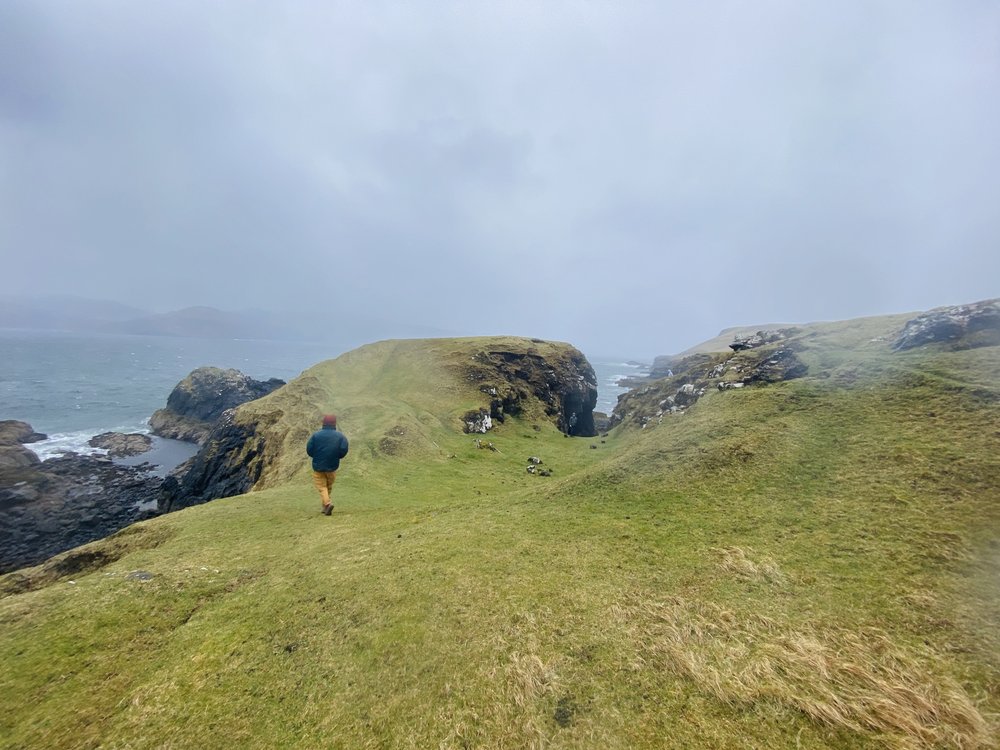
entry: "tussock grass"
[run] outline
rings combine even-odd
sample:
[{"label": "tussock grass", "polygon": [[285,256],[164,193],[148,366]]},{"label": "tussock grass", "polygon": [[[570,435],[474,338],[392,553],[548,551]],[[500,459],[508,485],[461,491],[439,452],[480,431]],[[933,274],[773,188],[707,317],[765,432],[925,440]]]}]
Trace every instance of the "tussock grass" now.
[{"label": "tussock grass", "polygon": [[787,582],[787,578],[774,561],[765,557],[756,562],[750,557],[753,552],[736,546],[713,550],[719,555],[721,568],[745,580],[760,581],[768,583],[783,584]]},{"label": "tussock grass", "polygon": [[773,701],[794,708],[817,722],[857,732],[874,731],[883,736],[889,746],[901,748],[931,748],[935,747],[978,748],[993,746],[988,724],[964,689],[953,680],[941,678],[911,653],[899,648],[885,632],[868,627],[860,631],[782,626],[770,618],[756,614],[742,615],[712,604],[675,597],[661,602],[644,600],[631,602],[612,610],[619,624],[632,630],[638,649],[633,656],[640,669],[671,669],[727,704]]}]

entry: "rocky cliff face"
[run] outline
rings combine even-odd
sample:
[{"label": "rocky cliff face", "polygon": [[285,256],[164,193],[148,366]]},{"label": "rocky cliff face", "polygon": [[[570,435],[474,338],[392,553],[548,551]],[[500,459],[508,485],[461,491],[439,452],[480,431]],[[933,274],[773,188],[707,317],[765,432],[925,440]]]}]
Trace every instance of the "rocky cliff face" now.
[{"label": "rocky cliff face", "polygon": [[168,397],[166,408],[156,411],[150,419],[150,426],[153,433],[162,437],[177,439],[202,444],[225,411],[267,395],[286,383],[282,380],[273,378],[267,381],[258,381],[234,369],[224,369],[213,367],[203,367],[195,370],[177,385]]},{"label": "rocky cliff face", "polygon": [[489,401],[481,410],[466,415],[467,432],[486,432],[494,422],[503,423],[506,416],[520,414],[524,404],[530,399],[537,399],[544,407],[545,414],[553,420],[561,431],[570,436],[592,436],[596,434],[593,413],[597,398],[596,376],[592,367],[581,352],[569,346],[561,355],[544,357],[535,352],[507,347],[494,347],[477,352],[464,369],[463,376],[468,380],[479,384],[479,389]]},{"label": "rocky cliff face", "polygon": [[242,494],[251,490],[260,478],[268,461],[266,438],[267,423],[237,423],[233,412],[227,412],[209,434],[199,452],[178,471],[164,480],[157,502],[157,512],[164,513],[199,504],[214,499]]}]

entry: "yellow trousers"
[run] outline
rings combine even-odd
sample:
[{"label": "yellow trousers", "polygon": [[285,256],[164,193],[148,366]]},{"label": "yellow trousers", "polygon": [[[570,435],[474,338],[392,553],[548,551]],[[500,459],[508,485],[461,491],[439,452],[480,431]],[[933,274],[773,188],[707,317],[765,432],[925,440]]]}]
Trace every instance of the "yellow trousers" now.
[{"label": "yellow trousers", "polygon": [[324,508],[330,504],[330,491],[334,484],[336,477],[336,472],[323,472],[313,471],[313,481],[320,494]]}]

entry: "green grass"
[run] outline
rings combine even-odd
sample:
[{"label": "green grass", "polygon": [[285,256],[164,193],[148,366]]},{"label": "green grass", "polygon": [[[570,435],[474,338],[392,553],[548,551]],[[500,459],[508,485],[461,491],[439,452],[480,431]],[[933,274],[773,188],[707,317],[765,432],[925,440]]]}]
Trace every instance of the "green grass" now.
[{"label": "green grass", "polygon": [[[243,411],[245,420],[282,411],[273,429],[281,448],[264,490],[172,513],[93,546],[115,545],[115,560],[77,578],[63,578],[40,588],[0,599],[0,743],[3,747],[684,748],[993,747],[1000,699],[1000,453],[997,349],[890,354],[874,320],[858,326],[829,327],[810,340],[811,377],[769,387],[709,394],[687,413],[646,429],[618,429],[606,440],[564,438],[536,412],[508,421],[489,436],[500,451],[477,450],[458,425],[461,413],[479,403],[475,389],[455,375],[471,352],[492,340],[381,343],[316,366],[287,388]],[[335,515],[322,517],[302,453],[304,437],[326,410],[336,410],[353,445],[334,490]],[[554,477],[534,477],[524,471],[527,455],[541,456]],[[151,581],[128,580],[134,570],[150,571]]]}]

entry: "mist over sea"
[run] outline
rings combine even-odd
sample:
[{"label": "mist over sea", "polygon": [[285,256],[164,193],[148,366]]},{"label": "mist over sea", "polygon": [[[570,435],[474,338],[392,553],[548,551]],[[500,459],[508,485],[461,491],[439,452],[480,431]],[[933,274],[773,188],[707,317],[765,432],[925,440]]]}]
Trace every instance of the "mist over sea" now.
[{"label": "mist over sea", "polygon": [[[319,344],[263,340],[174,338],[154,336],[101,335],[0,329],[0,419],[16,419],[28,422],[38,431],[49,435],[49,440],[29,446],[44,459],[64,451],[95,452],[86,445],[89,438],[102,432],[148,432],[147,420],[155,410],[164,407],[171,389],[192,370],[202,366],[233,367],[259,380],[275,377],[288,381],[315,364],[343,353]],[[639,374],[641,369],[623,357],[588,357],[597,375],[599,393],[597,410],[610,413],[623,389],[616,385],[619,378]]]}]

